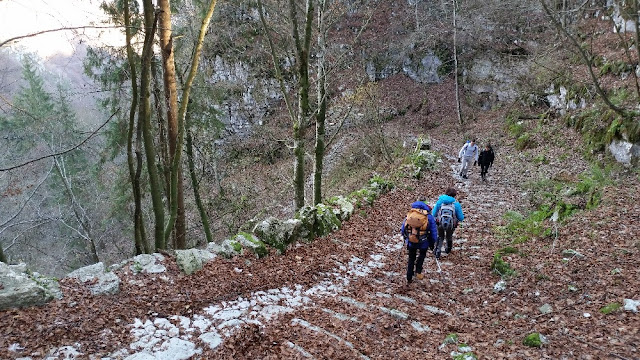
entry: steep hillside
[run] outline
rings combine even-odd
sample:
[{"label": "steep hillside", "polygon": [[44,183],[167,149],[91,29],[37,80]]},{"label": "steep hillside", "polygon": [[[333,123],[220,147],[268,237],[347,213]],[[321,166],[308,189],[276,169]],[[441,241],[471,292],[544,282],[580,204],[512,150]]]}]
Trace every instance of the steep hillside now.
[{"label": "steep hillside", "polygon": [[[248,255],[228,260],[216,258],[192,276],[183,276],[169,258],[165,263],[169,270],[161,276],[134,274],[127,268],[115,271],[124,281],[120,294],[93,298],[82,286],[70,280],[63,281],[64,298],[42,307],[1,312],[0,358],[29,357],[39,359],[50,353],[52,358],[141,358],[194,359],[312,358],[343,359],[357,357],[365,359],[414,358],[452,359],[455,353],[472,353],[482,359],[638,358],[640,320],[630,301],[624,310],[625,299],[640,301],[640,280],[636,263],[640,245],[634,234],[639,234],[638,175],[616,167],[599,181],[578,151],[580,138],[562,124],[547,122],[545,130],[563,134],[557,140],[525,151],[516,149],[502,122],[503,112],[484,112],[482,117],[462,128],[448,120],[430,130],[433,147],[443,154],[442,166],[421,180],[402,178],[393,191],[347,221],[339,231],[312,243],[296,245],[285,254],[258,259]],[[406,255],[398,229],[409,204],[419,195],[426,195],[430,204],[450,184],[461,190],[460,200],[467,219],[456,232],[453,252],[437,264],[430,255],[425,262],[425,280],[405,283]],[[498,156],[486,182],[480,181],[476,167],[468,180],[457,177],[456,153],[461,145],[459,132],[478,137],[480,143],[491,140]],[[408,141],[425,132],[412,121],[396,121],[392,130]],[[540,348],[523,345],[524,337],[537,332],[544,336]],[[535,217],[547,205],[560,212],[555,223],[550,216]],[[597,188],[595,193],[574,191],[585,187],[588,178]],[[501,278],[491,268],[503,272],[503,288],[496,287]],[[586,205],[597,194],[597,206]]]}]

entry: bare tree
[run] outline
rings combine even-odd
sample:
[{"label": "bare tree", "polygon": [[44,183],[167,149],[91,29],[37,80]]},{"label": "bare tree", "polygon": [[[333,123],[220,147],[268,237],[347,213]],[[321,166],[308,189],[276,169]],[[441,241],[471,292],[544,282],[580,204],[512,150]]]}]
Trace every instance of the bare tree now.
[{"label": "bare tree", "polygon": [[288,8],[291,36],[293,40],[296,72],[297,111],[293,110],[291,102],[288,98],[286,88],[280,67],[280,63],[270,31],[271,31],[266,22],[262,0],[258,0],[258,4],[261,21],[269,43],[274,67],[287,107],[292,122],[293,136],[293,150],[295,158],[294,167],[294,203],[296,210],[302,208],[305,204],[304,184],[305,144],[305,135],[308,124],[308,119],[310,112],[310,104],[309,91],[310,87],[309,74],[309,62],[313,23],[314,0],[306,0],[305,10],[303,16],[304,21],[301,27],[298,22],[298,7],[295,0],[288,0]]},{"label": "bare tree", "polygon": [[455,94],[456,104],[456,108],[457,112],[458,122],[461,126],[463,124],[460,98],[460,94],[458,76],[458,66],[457,43],[457,0],[452,0],[452,6],[453,12],[452,16],[453,22],[453,49],[454,71]]},{"label": "bare tree", "polygon": [[[135,117],[138,106],[138,89],[136,67],[136,62],[133,48],[131,43],[132,37],[130,8],[128,0],[124,0],[124,18],[125,24],[127,57],[131,76],[132,99],[129,114],[129,122],[127,138],[127,159],[134,200],[134,234],[136,254],[149,253],[150,249],[147,242],[142,214],[142,194],[140,180],[142,165],[141,133],[143,124],[139,120],[137,128],[135,125]],[[136,132],[135,160],[134,161],[133,146],[134,128]]]}]

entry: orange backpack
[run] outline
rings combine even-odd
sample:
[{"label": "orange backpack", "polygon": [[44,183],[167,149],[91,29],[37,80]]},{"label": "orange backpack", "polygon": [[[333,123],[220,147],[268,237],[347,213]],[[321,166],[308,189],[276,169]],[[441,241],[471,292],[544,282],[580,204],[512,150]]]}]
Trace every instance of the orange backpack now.
[{"label": "orange backpack", "polygon": [[421,235],[426,233],[428,225],[428,218],[429,212],[426,210],[411,208],[407,214],[406,218],[405,227],[405,231],[409,234],[408,238],[410,243],[419,243]]}]

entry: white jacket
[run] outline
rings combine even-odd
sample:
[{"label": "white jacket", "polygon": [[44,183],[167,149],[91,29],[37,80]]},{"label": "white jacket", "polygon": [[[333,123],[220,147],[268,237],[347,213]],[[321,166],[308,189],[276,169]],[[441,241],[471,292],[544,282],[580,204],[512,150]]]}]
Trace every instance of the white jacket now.
[{"label": "white jacket", "polygon": [[472,157],[476,158],[473,160],[478,161],[479,151],[478,152],[478,147],[475,143],[472,147],[471,143],[465,143],[465,144],[461,149],[459,153],[459,158],[466,157]]}]

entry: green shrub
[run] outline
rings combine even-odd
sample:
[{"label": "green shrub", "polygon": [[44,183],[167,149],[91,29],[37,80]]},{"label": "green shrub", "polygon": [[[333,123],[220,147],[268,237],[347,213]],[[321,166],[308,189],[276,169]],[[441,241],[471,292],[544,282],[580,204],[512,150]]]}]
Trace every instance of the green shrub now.
[{"label": "green shrub", "polygon": [[619,303],[615,302],[610,304],[609,304],[599,310],[601,313],[606,315],[614,312],[620,309],[623,306]]},{"label": "green shrub", "polygon": [[435,170],[437,166],[438,157],[439,157],[436,153],[429,150],[419,150],[409,155],[409,159],[414,169],[413,177],[420,179],[424,170]]},{"label": "green shrub", "polygon": [[538,333],[534,333],[527,335],[523,340],[523,345],[531,347],[541,347],[543,343],[541,335]]},{"label": "green shrub", "polygon": [[499,253],[495,253],[493,259],[491,266],[491,270],[495,273],[503,278],[507,278],[515,275],[517,273],[513,270],[509,264],[502,259],[502,255]]},{"label": "green shrub", "polygon": [[515,148],[519,150],[523,150],[529,148],[535,148],[537,145],[533,139],[532,138],[530,133],[526,132],[525,132],[517,138],[515,142]]},{"label": "green shrub", "polygon": [[512,136],[516,138],[520,137],[525,131],[524,123],[519,119],[520,113],[515,111],[509,113],[506,117],[505,122],[505,127],[508,133]]},{"label": "green shrub", "polygon": [[549,236],[551,230],[544,225],[544,220],[550,218],[553,213],[548,205],[541,205],[538,210],[532,212],[526,217],[515,211],[509,211],[502,216],[508,223],[504,226],[497,227],[498,234],[511,240],[513,244],[518,244],[523,243],[534,237]]}]

